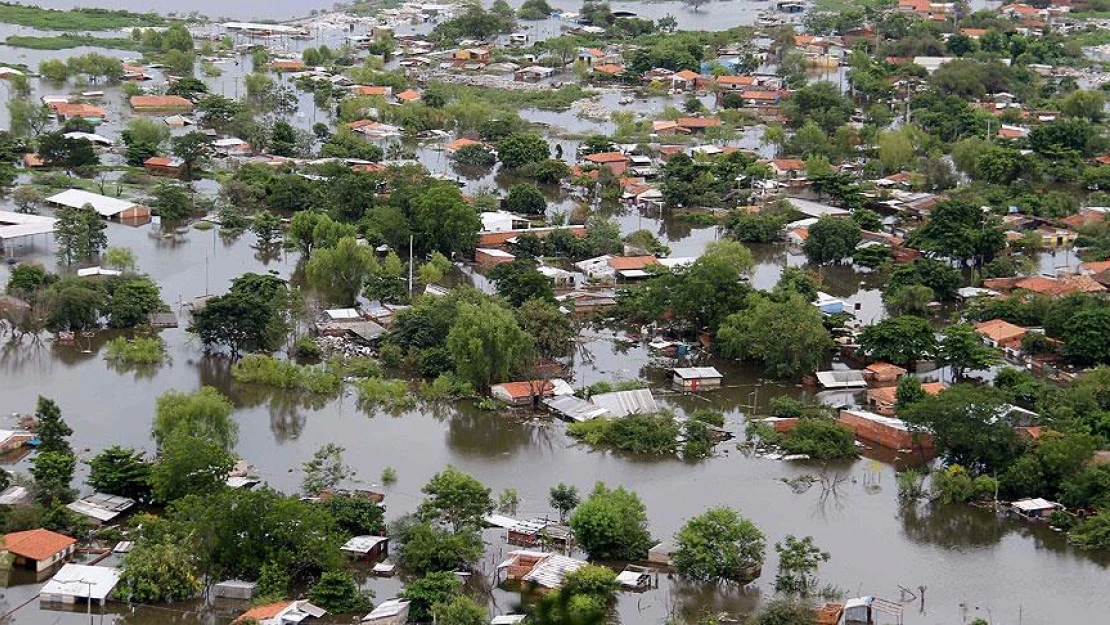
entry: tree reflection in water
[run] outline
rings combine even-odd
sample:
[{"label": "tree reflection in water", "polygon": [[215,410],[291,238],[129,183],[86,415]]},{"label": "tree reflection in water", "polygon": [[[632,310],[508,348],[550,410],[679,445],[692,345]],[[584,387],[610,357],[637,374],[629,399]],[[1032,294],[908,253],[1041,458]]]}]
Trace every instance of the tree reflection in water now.
[{"label": "tree reflection in water", "polygon": [[454,453],[477,458],[488,458],[495,455],[512,454],[526,447],[536,451],[552,452],[555,448],[553,441],[554,429],[548,424],[525,421],[521,418],[525,413],[509,414],[504,411],[482,411],[470,405],[463,404],[448,418],[447,444]]},{"label": "tree reflection in water", "polygon": [[637,606],[639,612],[650,615],[658,613],[657,609],[647,603],[662,601],[665,612],[674,621],[691,623],[700,622],[708,615],[716,616],[722,613],[741,620],[744,615],[754,612],[761,601],[762,594],[758,586],[754,584],[744,587],[732,585],[719,585],[690,583],[675,575],[659,575],[658,583],[663,592],[656,594],[652,593],[641,595],[641,600]]},{"label": "tree reflection in water", "polygon": [[950,504],[928,503],[907,505],[901,509],[900,517],[905,534],[914,541],[932,544],[948,549],[982,548],[997,545],[1009,530],[993,511],[962,504]]}]

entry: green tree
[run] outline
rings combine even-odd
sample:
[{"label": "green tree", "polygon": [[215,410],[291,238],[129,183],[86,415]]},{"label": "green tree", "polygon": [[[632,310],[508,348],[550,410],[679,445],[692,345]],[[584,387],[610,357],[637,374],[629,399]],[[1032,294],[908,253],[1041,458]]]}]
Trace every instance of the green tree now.
[{"label": "green tree", "polygon": [[924,318],[907,315],[889,318],[864,328],[859,337],[860,350],[871,358],[901,364],[910,363],[933,356],[936,350],[936,340],[933,330]]},{"label": "green tree", "polygon": [[150,500],[150,480],[151,463],[145,459],[142,453],[130,448],[124,448],[120,446],[112,446],[97,454],[89,463],[90,468],[88,484],[97,491],[129,498],[142,502]]},{"label": "green tree", "polygon": [[490,618],[488,611],[485,607],[479,605],[467,596],[459,595],[446,602],[442,602],[432,607],[437,625],[487,625]]},{"label": "green tree", "polygon": [[147,322],[150,314],[168,309],[166,304],[162,301],[158,285],[152,280],[145,276],[128,275],[117,278],[111,282],[109,287],[111,297],[107,307],[108,323],[112,328],[129,328]]},{"label": "green tree", "polygon": [[531,338],[520,328],[511,311],[488,301],[460,304],[456,318],[447,337],[446,346],[456,364],[458,374],[478,388],[487,388],[493,383],[508,379],[513,371],[521,368],[530,357],[534,349]]},{"label": "green tree", "polygon": [[337,304],[344,306],[354,305],[375,262],[372,250],[367,246],[359,245],[353,237],[343,237],[334,248],[317,249],[306,265],[306,275],[310,285],[323,291]]},{"label": "green tree", "polygon": [[445,572],[453,576],[451,572],[470,565],[480,558],[485,548],[480,535],[475,531],[469,530],[455,533],[426,522],[395,523],[390,532],[391,539],[395,539],[401,545],[400,562],[406,569],[416,574],[423,574],[435,572]]},{"label": "green tree", "polygon": [[914,376],[906,375],[901,378],[898,383],[896,389],[895,413],[899,413],[906,408],[925,398],[927,395],[922,386],[920,379]]},{"label": "green tree", "polygon": [[274,213],[265,210],[256,214],[251,226],[252,231],[256,236],[260,245],[264,246],[268,246],[280,240],[282,233],[282,229],[281,218]]},{"label": "green tree", "polygon": [[1103,307],[1088,308],[1079,312],[1065,322],[1062,337],[1065,341],[1063,353],[1070,361],[1082,365],[1094,365],[1110,363],[1110,310]]},{"label": "green tree", "polygon": [[748,621],[749,625],[806,625],[816,622],[817,615],[815,610],[809,603],[788,598],[776,598],[767,603],[763,608]]},{"label": "green tree", "polygon": [[46,327],[54,331],[76,331],[99,327],[101,314],[106,305],[104,290],[97,285],[89,284],[76,277],[67,277],[50,286],[45,296],[47,312]]},{"label": "green tree", "polygon": [[803,250],[808,261],[815,264],[838,263],[851,258],[855,251],[861,237],[861,230],[859,226],[854,220],[839,217],[823,216],[809,228],[809,235],[804,243]]},{"label": "green tree", "polygon": [[323,503],[335,520],[337,529],[351,536],[379,534],[384,531],[384,508],[369,497],[355,494],[350,496],[332,496]]},{"label": "green tree", "polygon": [[352,574],[340,571],[325,571],[309,592],[309,598],[313,604],[325,609],[330,613],[337,614],[363,613],[370,609],[373,593],[361,591]]},{"label": "green tree", "polygon": [[963,378],[967,371],[982,370],[986,369],[997,363],[999,359],[997,351],[983,343],[981,336],[971,324],[955,324],[946,327],[942,332],[937,352],[939,363],[945,366],[951,367],[955,379]]},{"label": "green tree", "polygon": [[70,453],[59,451],[41,451],[35,457],[30,471],[35,481],[35,490],[38,500],[49,507],[72,500],[73,492],[71,486],[76,464],[75,457]]},{"label": "green tree", "polygon": [[541,215],[545,213],[547,206],[546,198],[537,186],[527,183],[514,185],[510,190],[506,202],[509,211],[526,215]]},{"label": "green tree", "polygon": [[676,569],[685,577],[703,582],[747,584],[758,576],[763,563],[766,544],[764,535],[756,525],[731,508],[712,508],[688,521],[675,537],[675,550],[672,557]]},{"label": "green tree", "polygon": [[938,203],[930,213],[930,220],[910,237],[911,244],[917,245],[922,251],[931,252],[966,263],[971,261],[978,266],[985,263],[1006,246],[1005,237],[997,219],[986,214],[976,205],[966,201],[949,199]]},{"label": "green tree", "polygon": [[73,453],[68,439],[73,433],[72,429],[63,418],[60,409],[53,400],[39,396],[37,402],[35,416],[38,422],[35,429],[36,434],[40,441],[38,448],[39,452],[56,452],[69,455]]},{"label": "green tree", "polygon": [[230,293],[209,299],[203,308],[194,312],[188,331],[196,334],[206,348],[221,345],[228,346],[234,359],[243,351],[263,350],[275,347],[285,337],[275,337],[274,328],[280,321],[271,303],[249,295]]},{"label": "green tree", "polygon": [[61,207],[55,211],[56,222],[54,238],[57,249],[56,253],[59,260],[67,265],[98,255],[107,245],[107,238],[104,232],[105,227],[98,213],[88,204],[81,208]]},{"label": "green tree", "polygon": [[326,490],[332,489],[351,477],[355,474],[354,469],[344,463],[343,458],[344,447],[331,443],[322,446],[314,453],[313,458],[302,465],[302,469],[305,474],[301,485],[302,492],[310,496],[315,496]]},{"label": "green tree", "polygon": [[900,417],[915,429],[933,433],[938,454],[951,464],[958,464],[978,473],[1002,472],[1024,452],[1024,444],[1004,417],[1007,398],[997,389],[971,386],[967,384],[958,384],[944,390],[940,394],[923,398],[901,411]]},{"label": "green tree", "polygon": [[161,217],[166,220],[175,221],[185,219],[194,212],[194,203],[191,195],[187,189],[181,185],[166,181],[161,181],[153,189],[150,203],[150,207]]},{"label": "green tree", "polygon": [[170,503],[189,495],[206,496],[226,488],[226,480],[235,463],[235,457],[223,448],[216,438],[195,435],[182,428],[174,431],[160,442],[161,454],[157,463],[152,467],[149,478],[153,499],[161,503]]},{"label": "green tree", "polygon": [[535,262],[528,259],[515,259],[508,263],[498,263],[489,273],[489,277],[496,286],[498,295],[504,298],[514,307],[521,307],[526,301],[537,300],[554,302],[554,292],[551,280],[537,270]]},{"label": "green tree", "polygon": [[443,522],[457,532],[465,528],[475,529],[481,526],[483,517],[493,511],[494,504],[490,494],[490,489],[474,478],[451,466],[433,476],[421,491],[428,497],[420,504],[420,516],[426,520]]},{"label": "green tree", "polygon": [[156,399],[156,410],[151,433],[155,441],[160,447],[168,441],[173,434],[180,434],[210,440],[223,450],[230,452],[235,446],[238,436],[238,425],[232,418],[233,404],[213,387],[203,386],[196,391],[189,393],[173,390],[165,392]]},{"label": "green tree", "polygon": [[122,600],[140,603],[167,603],[187,600],[196,597],[205,587],[197,568],[196,558],[186,545],[165,542],[151,543],[147,541],[138,541],[134,548],[125,557],[118,592]]},{"label": "green tree", "polygon": [[561,483],[550,488],[549,495],[549,505],[559,512],[561,522],[566,520],[567,515],[579,505],[580,501],[577,487]]},{"label": "green tree", "polygon": [[569,356],[574,346],[575,329],[569,317],[558,309],[555,304],[545,300],[533,298],[526,301],[515,311],[517,320],[522,330],[532,337],[537,357],[548,360]]},{"label": "green tree", "polygon": [[819,311],[799,295],[793,293],[780,301],[756,295],[749,310],[731,315],[724,320],[717,334],[717,348],[723,356],[735,358],[761,360],[770,375],[789,378],[814,371],[834,345]]},{"label": "green tree", "polygon": [[436,613],[435,607],[450,603],[459,593],[461,582],[449,571],[429,573],[407,585],[398,596],[410,602],[409,618],[414,622],[429,622]]},{"label": "green tree", "polygon": [[1110,510],[1103,510],[1084,521],[1068,533],[1068,541],[1082,549],[1097,549],[1102,550],[1110,547]]},{"label": "green tree", "polygon": [[142,166],[146,159],[160,154],[163,146],[170,140],[170,128],[165,124],[147,117],[135,117],[129,121],[121,135],[126,147],[126,159],[128,164],[132,166]]},{"label": "green tree", "polygon": [[133,272],[137,266],[137,262],[135,254],[130,248],[122,247],[110,247],[105,250],[104,257],[104,264],[110,268],[125,272]]},{"label": "green tree", "polygon": [[611,489],[599,482],[588,498],[578,506],[570,518],[570,525],[580,546],[594,559],[636,560],[645,557],[648,549],[652,546],[645,506],[637,494],[622,487]]},{"label": "green tree", "polygon": [[545,140],[535,133],[516,133],[506,137],[498,143],[498,156],[505,167],[513,169],[520,168],[531,163],[537,163],[547,159],[550,152],[550,146]]},{"label": "green tree", "polygon": [[195,169],[204,165],[212,155],[212,144],[208,136],[200,132],[192,131],[172,139],[172,153],[183,161],[183,168],[182,172],[185,179],[190,179]]},{"label": "green tree", "polygon": [[458,188],[453,185],[435,185],[414,199],[412,203],[412,223],[417,253],[425,254],[437,251],[449,258],[458,253],[471,253],[477,241],[477,234],[481,227],[481,221],[476,211],[464,201]]},{"label": "green tree", "polygon": [[776,591],[807,596],[816,590],[816,571],[820,563],[830,560],[830,554],[819,549],[814,543],[813,538],[809,536],[799,539],[792,535],[787,535],[782,543],[776,543],[775,548],[779,558],[779,566],[775,581]]}]

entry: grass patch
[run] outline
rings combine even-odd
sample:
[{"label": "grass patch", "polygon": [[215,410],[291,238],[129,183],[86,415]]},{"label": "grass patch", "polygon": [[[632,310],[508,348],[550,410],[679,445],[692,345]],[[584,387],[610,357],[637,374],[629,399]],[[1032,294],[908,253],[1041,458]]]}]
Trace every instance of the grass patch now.
[{"label": "grass patch", "polygon": [[129,38],[107,37],[98,37],[86,34],[67,34],[56,36],[30,36],[14,35],[7,37],[4,43],[8,46],[40,50],[62,50],[85,46],[113,49],[130,50],[140,50],[141,44]]},{"label": "grass patch", "polygon": [[240,382],[261,384],[280,388],[301,390],[314,393],[329,394],[337,392],[341,384],[340,377],[320,367],[304,366],[263,355],[252,354],[246,356],[235,364],[232,370],[233,377]]},{"label": "grass patch", "polygon": [[365,408],[381,405],[391,408],[406,408],[415,404],[415,400],[409,393],[408,383],[403,380],[388,380],[380,378],[369,378],[354,383],[358,392],[360,405]]},{"label": "grass patch", "polygon": [[140,337],[129,340],[123,336],[110,340],[106,345],[106,352],[105,359],[113,365],[128,366],[155,365],[163,362],[167,356],[164,342],[158,337]]},{"label": "grass patch", "polygon": [[597,418],[583,422],[573,423],[568,426],[569,434],[594,446],[604,446],[633,453],[658,455],[675,453],[678,449],[679,426],[673,416],[668,414],[644,415],[635,414],[620,418]]},{"label": "grass patch", "polygon": [[69,10],[59,10],[15,3],[0,3],[0,22],[36,28],[41,30],[80,31],[113,30],[125,28],[165,26],[169,23],[167,19],[153,12],[140,14],[127,11],[96,8],[76,8]]},{"label": "grass patch", "polygon": [[574,102],[595,95],[594,91],[584,89],[578,85],[569,85],[556,89],[537,91],[523,91],[504,89],[493,89],[473,86],[439,83],[447,91],[459,99],[466,99],[484,101],[501,108],[535,108],[545,110],[564,110],[570,108]]}]

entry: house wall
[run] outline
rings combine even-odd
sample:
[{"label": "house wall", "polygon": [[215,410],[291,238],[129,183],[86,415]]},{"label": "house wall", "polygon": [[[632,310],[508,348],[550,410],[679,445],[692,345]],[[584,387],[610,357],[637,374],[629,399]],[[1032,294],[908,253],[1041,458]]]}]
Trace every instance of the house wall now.
[{"label": "house wall", "polygon": [[841,411],[838,421],[853,431],[856,436],[894,450],[903,449],[910,449],[931,454],[935,448],[935,443],[931,434],[919,434],[915,443],[913,434],[853,414],[847,411]]}]

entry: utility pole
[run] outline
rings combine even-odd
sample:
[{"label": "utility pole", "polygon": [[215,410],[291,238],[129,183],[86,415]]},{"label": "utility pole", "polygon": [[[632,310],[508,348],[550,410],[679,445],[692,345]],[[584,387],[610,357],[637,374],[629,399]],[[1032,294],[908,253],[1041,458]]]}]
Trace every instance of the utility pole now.
[{"label": "utility pole", "polygon": [[408,289],[411,297],[413,289],[413,247],[414,235],[410,234],[409,264]]}]

